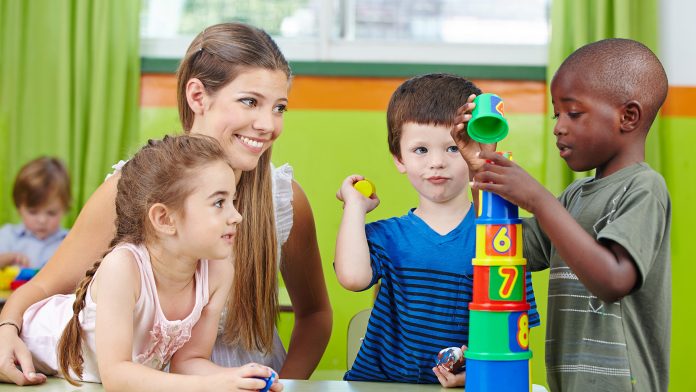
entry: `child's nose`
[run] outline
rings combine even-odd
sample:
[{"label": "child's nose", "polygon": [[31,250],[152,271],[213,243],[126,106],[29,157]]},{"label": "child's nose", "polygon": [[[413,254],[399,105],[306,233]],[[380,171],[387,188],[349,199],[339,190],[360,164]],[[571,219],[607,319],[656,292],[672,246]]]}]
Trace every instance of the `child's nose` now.
[{"label": "child's nose", "polygon": [[433,168],[439,168],[444,167],[444,161],[445,163],[443,156],[440,154],[432,154],[431,156],[430,167]]},{"label": "child's nose", "polygon": [[228,224],[238,224],[242,221],[242,217],[240,213],[235,209],[233,208],[232,212],[229,217],[228,220]]}]

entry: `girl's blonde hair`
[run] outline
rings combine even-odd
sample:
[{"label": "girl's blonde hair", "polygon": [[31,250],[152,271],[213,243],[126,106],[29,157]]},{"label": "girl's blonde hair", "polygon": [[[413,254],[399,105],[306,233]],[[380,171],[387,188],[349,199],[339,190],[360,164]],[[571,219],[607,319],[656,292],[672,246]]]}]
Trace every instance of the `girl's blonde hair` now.
[{"label": "girl's blonde hair", "polygon": [[[172,137],[166,136],[161,140],[151,140],[125,164],[121,171],[121,176],[118,182],[116,200],[116,233],[106,254],[110,252],[118,243],[127,242],[138,245],[154,240],[155,234],[148,218],[148,211],[153,204],[162,203],[174,211],[182,211],[184,201],[193,192],[192,179],[196,174],[197,169],[221,160],[231,166],[225,153],[216,139],[200,135],[182,135]],[[83,333],[79,320],[79,315],[85,305],[85,299],[91,282],[102,260],[100,259],[89,269],[76,290],[76,298],[73,305],[73,316],[63,331],[57,348],[60,371],[64,378],[73,385],[80,385],[70,376],[70,369],[81,379],[83,368],[82,345]]]},{"label": "girl's blonde hair", "polygon": [[[275,323],[278,316],[278,287],[277,277],[278,255],[271,178],[271,149],[269,148],[260,158],[256,168],[242,173],[237,188],[236,208],[245,217],[240,224],[235,245],[235,273],[224,322],[223,340],[228,344],[239,345],[247,351],[256,350],[267,353],[272,351]],[[242,73],[256,69],[284,72],[290,81],[291,73],[288,63],[271,37],[261,29],[238,23],[224,23],[209,27],[199,34],[191,43],[177,71],[177,89],[179,114],[184,130],[190,132],[195,115],[188,105],[186,94],[186,83],[196,77],[205,87],[207,94],[212,96]]]}]

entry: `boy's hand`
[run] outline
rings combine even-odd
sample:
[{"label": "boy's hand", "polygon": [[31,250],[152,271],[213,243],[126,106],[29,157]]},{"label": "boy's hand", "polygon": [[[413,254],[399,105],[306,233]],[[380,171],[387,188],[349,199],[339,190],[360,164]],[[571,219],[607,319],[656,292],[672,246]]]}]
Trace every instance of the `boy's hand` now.
[{"label": "boy's hand", "polygon": [[476,105],[472,102],[476,96],[472,94],[467,100],[467,103],[462,106],[457,110],[454,121],[454,126],[451,131],[451,135],[457,146],[461,154],[469,166],[470,178],[480,171],[485,161],[478,158],[478,153],[484,151],[489,151],[494,152],[496,148],[497,144],[482,144],[471,139],[466,130],[466,124],[471,118],[471,112]]},{"label": "boy's hand", "polygon": [[357,182],[364,179],[364,177],[360,175],[351,175],[344,180],[336,194],[337,199],[344,202],[344,208],[348,205],[356,205],[363,209],[367,213],[375,209],[379,204],[379,199],[375,192],[368,198],[355,189],[353,185]]},{"label": "boy's hand", "polygon": [[13,265],[24,268],[30,266],[29,260],[26,255],[18,252],[9,252],[7,253],[0,253],[0,268],[3,268],[7,266]]},{"label": "boy's hand", "polygon": [[479,158],[485,161],[480,172],[475,175],[472,189],[477,190],[489,191],[497,194],[505,199],[534,214],[536,209],[547,197],[556,198],[523,169],[514,162],[496,153],[483,151],[479,154]]},{"label": "boy's hand", "polygon": [[[465,385],[466,373],[463,371],[457,374],[452,373],[445,366],[439,365],[432,368],[434,373],[443,387],[448,388],[456,387],[460,387]],[[467,346],[461,346],[462,352],[464,352],[467,350]]]},{"label": "boy's hand", "polygon": [[18,252],[14,254],[13,264],[23,268],[29,267],[30,265],[29,260],[27,256],[21,253]]}]

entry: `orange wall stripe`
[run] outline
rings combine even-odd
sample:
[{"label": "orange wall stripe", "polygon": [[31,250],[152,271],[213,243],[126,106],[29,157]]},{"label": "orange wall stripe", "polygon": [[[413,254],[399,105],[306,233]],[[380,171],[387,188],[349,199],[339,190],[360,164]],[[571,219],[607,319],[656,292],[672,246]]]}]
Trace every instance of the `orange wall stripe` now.
[{"label": "orange wall stripe", "polygon": [[177,107],[176,92],[176,76],[173,74],[141,74],[140,107]]},{"label": "orange wall stripe", "polygon": [[662,108],[661,114],[665,116],[684,117],[696,117],[696,86],[670,86],[666,101]]},{"label": "orange wall stripe", "polygon": [[[356,110],[385,111],[391,94],[406,79],[400,78],[336,77],[308,76],[295,76],[289,97],[289,109],[332,110]],[[506,113],[543,113],[545,83],[533,81],[506,81],[476,80],[474,81],[484,92],[494,92],[505,99]],[[141,107],[176,107],[176,79],[174,74],[143,74],[141,78]]]},{"label": "orange wall stripe", "polygon": [[[290,93],[290,109],[331,110],[356,110],[385,111],[391,94],[405,78],[336,77],[332,76],[295,76]],[[483,91],[496,93],[504,99],[506,112],[513,113],[544,114],[545,110],[545,101],[546,83],[537,81],[473,80]],[[141,107],[176,107],[176,79],[174,74],[143,74],[141,78]],[[670,86],[667,99],[662,109],[662,115],[675,116],[696,117],[696,86]]]}]

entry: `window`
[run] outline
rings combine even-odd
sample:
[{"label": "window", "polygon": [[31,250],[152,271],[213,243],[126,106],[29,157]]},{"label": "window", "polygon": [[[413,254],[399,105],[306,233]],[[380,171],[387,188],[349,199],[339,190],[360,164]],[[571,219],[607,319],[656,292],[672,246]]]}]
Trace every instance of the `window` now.
[{"label": "window", "polygon": [[263,28],[273,36],[290,61],[414,63],[518,65],[544,66],[546,62],[549,0],[277,0],[144,0],[141,18],[142,53],[144,57],[161,58],[180,58],[194,35],[209,25],[226,21],[241,21]]}]

